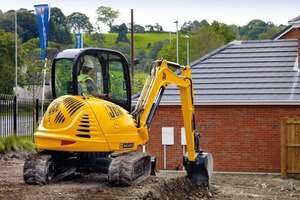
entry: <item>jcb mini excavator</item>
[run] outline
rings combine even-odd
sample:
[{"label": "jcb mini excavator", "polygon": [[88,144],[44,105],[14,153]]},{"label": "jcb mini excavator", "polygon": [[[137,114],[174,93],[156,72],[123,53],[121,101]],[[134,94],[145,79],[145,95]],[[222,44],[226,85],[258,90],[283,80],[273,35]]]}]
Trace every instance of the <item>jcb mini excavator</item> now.
[{"label": "jcb mini excavator", "polygon": [[[151,174],[155,174],[155,159],[145,152],[137,151],[139,146],[145,145],[149,139],[149,130],[152,119],[162,97],[165,88],[170,84],[174,84],[179,87],[187,147],[187,152],[183,157],[183,165],[187,173],[187,177],[200,186],[208,186],[212,174],[213,162],[211,154],[203,152],[199,147],[199,134],[195,133],[195,124],[193,98],[193,91],[190,67],[163,60],[153,62],[150,73],[134,109],[132,109],[129,65],[125,57],[119,52],[113,50],[98,48],[89,48],[85,49],[73,49],[65,50],[57,54],[53,61],[51,71],[51,86],[54,99],[48,107],[37,130],[34,135],[35,145],[39,152],[29,156],[24,163],[23,174],[24,181],[28,184],[36,184],[43,185],[63,178],[76,172],[85,173],[103,173],[108,174],[108,184],[113,185],[129,186],[140,182],[148,178]],[[78,77],[82,72],[84,61],[92,61],[94,68],[94,72],[92,78],[99,92],[106,94],[107,98],[101,99],[88,96],[78,82]]]}]

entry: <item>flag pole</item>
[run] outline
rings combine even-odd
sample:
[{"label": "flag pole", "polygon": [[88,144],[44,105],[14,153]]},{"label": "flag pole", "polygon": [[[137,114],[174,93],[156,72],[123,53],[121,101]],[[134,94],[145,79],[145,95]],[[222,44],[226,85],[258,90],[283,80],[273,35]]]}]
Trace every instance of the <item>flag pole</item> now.
[{"label": "flag pole", "polygon": [[44,99],[45,95],[45,89],[46,75],[47,62],[47,58],[45,58],[43,74],[43,84],[42,95],[42,99],[41,112],[41,116],[45,115],[44,114],[43,111],[44,107],[44,103],[45,97]]},{"label": "flag pole", "polygon": [[48,39],[49,31],[50,11],[50,6],[47,4],[42,4],[38,5],[34,5],[34,7],[36,11],[36,16],[38,28],[39,35],[40,41],[40,47],[42,51],[42,54],[40,55],[40,59],[44,59],[43,79],[42,98],[42,102],[41,107],[42,105],[41,112],[42,116],[44,115],[43,111],[44,107],[45,93],[45,81],[46,77],[47,61],[47,53]]}]

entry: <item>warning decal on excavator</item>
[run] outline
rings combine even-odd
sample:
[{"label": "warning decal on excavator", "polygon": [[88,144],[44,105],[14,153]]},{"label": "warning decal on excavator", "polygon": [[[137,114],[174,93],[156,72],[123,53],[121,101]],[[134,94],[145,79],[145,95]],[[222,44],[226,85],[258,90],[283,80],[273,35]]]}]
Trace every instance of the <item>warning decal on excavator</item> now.
[{"label": "warning decal on excavator", "polygon": [[114,105],[106,104],[106,110],[107,110],[109,115],[111,119],[116,119],[122,116],[123,116],[123,112],[122,111],[119,107]]}]

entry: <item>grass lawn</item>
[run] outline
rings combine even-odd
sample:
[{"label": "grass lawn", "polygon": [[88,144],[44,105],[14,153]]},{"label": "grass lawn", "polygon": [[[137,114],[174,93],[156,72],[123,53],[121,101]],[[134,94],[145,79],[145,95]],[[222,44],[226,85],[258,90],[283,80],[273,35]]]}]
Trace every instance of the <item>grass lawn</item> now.
[{"label": "grass lawn", "polygon": [[[135,50],[143,49],[147,52],[149,52],[153,46],[157,41],[162,41],[167,40],[169,41],[171,36],[171,39],[176,39],[176,34],[174,33],[164,33],[135,33],[134,36],[134,42]],[[103,45],[107,48],[113,47],[115,44],[116,38],[118,37],[118,33],[108,33],[103,35],[105,35],[105,45]],[[130,41],[131,39],[131,34],[129,33],[128,32],[127,37]],[[87,44],[89,44],[92,42],[90,41],[86,41]]]}]

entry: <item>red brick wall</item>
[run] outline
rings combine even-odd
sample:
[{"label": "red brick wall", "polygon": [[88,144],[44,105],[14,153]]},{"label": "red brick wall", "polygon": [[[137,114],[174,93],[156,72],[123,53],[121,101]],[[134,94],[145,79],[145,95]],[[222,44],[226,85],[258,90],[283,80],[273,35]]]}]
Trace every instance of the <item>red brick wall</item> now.
[{"label": "red brick wall", "polygon": [[[202,149],[207,152],[211,152],[214,159],[214,171],[220,171],[253,172],[259,172],[280,173],[280,122],[281,118],[289,116],[300,116],[300,106],[196,106],[196,131],[202,133],[203,136],[200,144]],[[167,146],[167,169],[173,169],[179,166],[182,170],[182,155],[181,136],[182,118],[180,106],[160,106],[156,112],[150,128],[150,139],[146,148],[151,155],[157,157],[157,169],[163,169],[164,163],[163,146],[161,140],[161,131],[162,127],[174,127],[174,139],[175,145]]]},{"label": "red brick wall", "polygon": [[291,38],[297,39],[298,37],[298,29],[294,28],[295,29],[292,29],[284,35],[279,38],[280,39],[293,39]]}]

